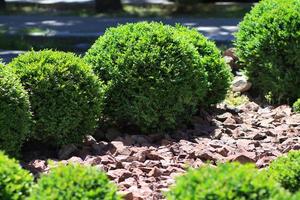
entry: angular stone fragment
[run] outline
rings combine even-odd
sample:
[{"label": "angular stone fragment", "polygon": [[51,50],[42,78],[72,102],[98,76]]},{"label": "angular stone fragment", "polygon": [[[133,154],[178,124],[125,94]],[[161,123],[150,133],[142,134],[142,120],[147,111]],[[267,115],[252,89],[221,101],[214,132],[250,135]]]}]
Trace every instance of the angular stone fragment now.
[{"label": "angular stone fragment", "polygon": [[129,171],[124,169],[118,169],[114,170],[109,170],[107,173],[108,177],[112,179],[117,179],[118,184],[119,182],[123,182],[126,179],[131,177],[132,175],[133,174]]},{"label": "angular stone fragment", "polygon": [[235,77],[232,83],[232,90],[235,92],[240,92],[242,93],[247,91],[251,88],[252,84],[252,83],[247,80],[248,79],[243,76],[239,76]]},{"label": "angular stone fragment", "polygon": [[242,153],[240,154],[239,154],[231,156],[230,161],[235,162],[240,162],[241,164],[250,163],[255,163],[255,160],[252,155],[250,155],[246,153]]},{"label": "angular stone fragment", "polygon": [[255,133],[252,138],[254,140],[265,140],[263,139],[267,138],[266,134],[265,134],[261,132],[262,133]]},{"label": "angular stone fragment", "polygon": [[73,163],[82,164],[83,162],[83,160],[79,157],[74,156],[69,159],[68,160],[69,163]]},{"label": "angular stone fragment", "polygon": [[162,172],[159,168],[155,167],[148,173],[148,176],[153,177],[158,177],[162,175]]}]

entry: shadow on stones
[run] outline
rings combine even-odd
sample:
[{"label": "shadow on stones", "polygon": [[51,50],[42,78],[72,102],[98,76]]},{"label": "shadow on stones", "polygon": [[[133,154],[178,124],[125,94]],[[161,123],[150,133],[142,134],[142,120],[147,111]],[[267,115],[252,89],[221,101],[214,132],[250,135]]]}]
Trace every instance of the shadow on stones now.
[{"label": "shadow on stones", "polygon": [[[122,128],[110,127],[100,128],[96,130],[93,136],[87,135],[82,144],[68,144],[59,148],[49,143],[41,143],[40,141],[32,140],[28,141],[22,148],[22,159],[25,163],[35,159],[41,159],[45,160],[49,159],[60,160],[66,160],[74,156],[79,157],[84,160],[88,156],[94,156],[113,155],[118,151],[121,145],[125,147],[134,147],[157,148],[184,140],[195,143],[197,138],[211,138],[218,126],[214,121],[215,116],[224,113],[224,110],[216,108],[212,108],[208,111],[200,110],[192,118],[190,122],[172,131],[168,131],[163,133],[141,134],[138,128],[134,126],[126,126]],[[230,111],[234,113],[234,110]]]}]

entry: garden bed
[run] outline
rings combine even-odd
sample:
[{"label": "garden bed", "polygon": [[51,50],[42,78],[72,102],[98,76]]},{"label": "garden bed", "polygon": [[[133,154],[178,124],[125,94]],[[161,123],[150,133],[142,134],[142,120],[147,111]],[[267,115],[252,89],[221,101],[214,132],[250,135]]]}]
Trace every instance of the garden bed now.
[{"label": "garden bed", "polygon": [[149,200],[154,199],[182,200],[197,199],[296,200],[300,199],[300,135],[299,44],[300,0],[265,0],[255,6],[239,25],[233,48],[228,49],[222,54],[215,44],[197,31],[180,25],[172,26],[154,22],[136,22],[108,29],[87,51],[83,57],[70,53],[52,50],[30,51],[20,55],[7,64],[0,63],[0,147],[0,199],[14,200],[103,199]]},{"label": "garden bed", "polygon": [[111,179],[118,184],[119,190],[126,195],[126,199],[164,199],[164,191],[174,183],[175,177],[185,172],[190,167],[196,168],[208,163],[215,165],[220,162],[233,161],[244,163],[255,163],[257,167],[264,168],[275,158],[292,150],[300,150],[300,115],[292,112],[290,106],[282,105],[277,107],[267,106],[261,107],[253,101],[234,108],[221,103],[218,108],[208,113],[203,111],[193,118],[191,126],[182,128],[164,135],[157,134],[147,135],[132,134],[113,128],[101,131],[112,140],[97,140],[89,135],[83,144],[75,146],[71,144],[63,147],[60,151],[55,151],[42,155],[41,150],[27,152],[24,158],[28,161],[23,163],[24,167],[28,169],[37,176],[41,173],[46,173],[52,169],[47,160],[51,159],[55,163],[79,163],[83,165],[92,165],[105,171]]}]

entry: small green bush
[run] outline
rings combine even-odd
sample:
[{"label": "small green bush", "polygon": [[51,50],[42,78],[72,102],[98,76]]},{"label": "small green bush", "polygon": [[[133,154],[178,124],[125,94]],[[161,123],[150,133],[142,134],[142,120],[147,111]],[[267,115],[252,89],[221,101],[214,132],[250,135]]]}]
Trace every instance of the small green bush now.
[{"label": "small green bush", "polygon": [[224,103],[228,105],[233,107],[237,107],[245,104],[250,102],[249,98],[246,95],[238,93],[234,93],[233,91],[229,91],[224,101]]},{"label": "small green bush", "polygon": [[32,192],[27,200],[81,200],[117,200],[122,199],[117,194],[117,190],[115,185],[110,182],[110,181],[104,173],[93,167],[82,166],[78,165],[69,165],[67,166],[60,166],[54,169],[47,175],[42,175],[35,186],[32,188]]},{"label": "small green bush", "polygon": [[246,15],[244,19],[239,25],[239,30],[236,35],[235,45],[237,49],[237,55],[245,67],[248,76],[253,84],[254,88],[261,95],[269,98],[273,103],[288,102],[293,102],[299,97],[300,91],[300,50],[299,46],[300,42],[300,0],[263,0],[254,7],[250,13]]},{"label": "small green bush", "polygon": [[[292,196],[291,199],[292,200],[299,200],[300,198],[300,192],[298,192]],[[278,198],[278,200],[279,200],[279,199]]]},{"label": "small green bush", "polygon": [[21,146],[28,135],[30,127],[31,117],[28,94],[27,93],[22,86],[16,75],[10,70],[6,67],[0,64],[0,139],[0,150],[4,150],[8,154],[12,156],[18,156]]},{"label": "small green bush", "polygon": [[33,129],[35,139],[59,145],[69,143],[76,143],[82,141],[83,135],[91,133],[94,129],[101,113],[103,100],[104,87],[97,77],[93,73],[92,68],[88,65],[80,58],[71,53],[66,53],[49,50],[45,50],[37,52],[31,51],[21,55],[16,58],[9,64],[19,76],[23,85],[28,92],[35,123]]},{"label": "small green bush", "polygon": [[282,186],[292,192],[300,191],[300,151],[290,151],[287,156],[283,156],[278,158],[275,160],[270,164],[269,169],[270,176],[274,177],[274,179],[278,181]]},{"label": "small green bush", "polygon": [[293,194],[289,192],[283,191],[279,193],[278,194],[271,198],[269,199],[272,200],[299,200],[300,198],[300,192]]},{"label": "small green bush", "polygon": [[106,95],[106,101],[105,116],[121,125],[126,124],[136,125],[144,132],[171,129],[185,120],[189,120],[191,116],[195,111],[198,104],[204,97],[208,88],[207,75],[205,68],[195,47],[174,33],[174,27],[167,26],[160,23],[151,22],[153,23],[142,22],[140,23],[131,23],[114,28],[108,29],[95,43],[88,51],[84,59],[93,66],[97,75],[109,85]]},{"label": "small green bush", "polygon": [[268,178],[266,173],[257,170],[254,165],[250,164],[243,165],[236,163],[227,163],[223,164],[219,164],[216,168],[207,165],[196,170],[190,170],[186,175],[182,176],[177,179],[175,187],[171,188],[167,195],[167,200],[209,200],[231,200],[235,199],[254,200],[269,200],[276,197],[279,193],[284,193],[285,191],[272,179]]},{"label": "small green bush", "polygon": [[22,169],[20,165],[13,159],[9,159],[4,153],[0,151],[0,199],[3,200],[23,200],[28,196],[31,186],[33,183],[33,177],[27,171]]},{"label": "small green bush", "polygon": [[187,41],[195,46],[201,58],[201,63],[205,68],[208,74],[208,78],[209,86],[208,91],[204,99],[204,102],[201,102],[202,105],[209,105],[218,103],[224,100],[228,90],[230,87],[232,79],[232,76],[230,68],[225,62],[215,44],[207,39],[195,29],[190,29],[183,26],[177,25],[176,30],[177,34],[178,34],[184,38],[182,39]]},{"label": "small green bush", "polygon": [[293,110],[298,113],[300,113],[300,97],[293,105]]}]

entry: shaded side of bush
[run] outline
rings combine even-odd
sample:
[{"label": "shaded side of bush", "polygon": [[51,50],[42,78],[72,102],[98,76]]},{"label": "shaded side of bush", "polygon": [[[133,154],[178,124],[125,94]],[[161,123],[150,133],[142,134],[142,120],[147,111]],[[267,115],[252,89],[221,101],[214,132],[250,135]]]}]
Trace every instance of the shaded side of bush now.
[{"label": "shaded side of bush", "polygon": [[5,151],[9,155],[17,156],[24,141],[29,134],[30,129],[31,117],[28,93],[25,91],[16,75],[10,70],[6,67],[0,64],[0,126],[0,149]]},{"label": "shaded side of bush", "polygon": [[231,84],[232,78],[231,70],[229,66],[225,62],[215,44],[206,38],[195,29],[191,29],[178,25],[177,24],[176,29],[177,33],[182,37],[182,39],[187,41],[195,46],[198,52],[201,59],[201,63],[205,68],[208,75],[208,82],[209,84],[208,91],[202,102],[199,104],[203,105],[210,106],[209,105],[218,103],[224,100],[228,90]]}]

